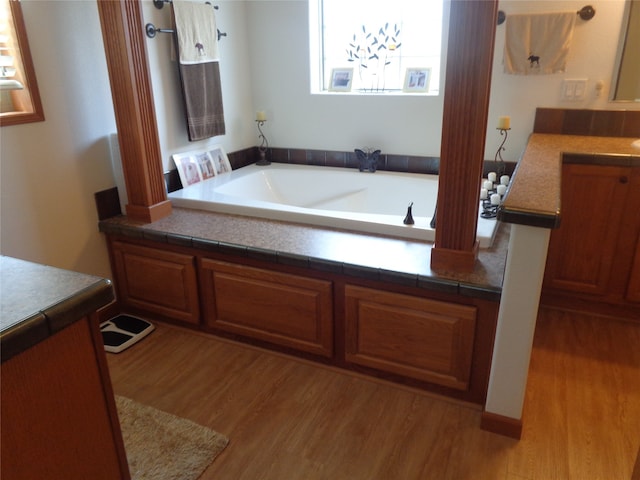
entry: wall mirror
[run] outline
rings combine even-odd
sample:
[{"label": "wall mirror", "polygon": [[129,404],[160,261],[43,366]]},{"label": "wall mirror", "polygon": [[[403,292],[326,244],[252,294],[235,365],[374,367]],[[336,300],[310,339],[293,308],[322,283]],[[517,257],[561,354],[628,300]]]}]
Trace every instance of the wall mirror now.
[{"label": "wall mirror", "polygon": [[619,60],[616,64],[617,69],[614,76],[614,85],[612,99],[614,101],[631,101],[640,102],[640,61],[638,61],[638,47],[640,44],[640,0],[628,0],[626,6],[625,19],[621,33]]},{"label": "wall mirror", "polygon": [[0,0],[0,126],[4,126],[34,122],[43,121],[44,117],[28,42],[20,0]]}]

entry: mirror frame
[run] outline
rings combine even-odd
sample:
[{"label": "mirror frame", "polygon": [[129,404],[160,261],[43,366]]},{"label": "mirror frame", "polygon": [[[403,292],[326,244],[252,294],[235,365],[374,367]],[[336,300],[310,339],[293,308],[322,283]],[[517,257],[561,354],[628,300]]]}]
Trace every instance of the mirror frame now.
[{"label": "mirror frame", "polygon": [[624,11],[618,50],[615,62],[609,101],[619,103],[638,103],[637,99],[629,99],[619,98],[620,78],[625,60],[631,57],[632,53],[629,43],[630,30],[632,22],[631,14],[635,15],[636,21],[640,15],[640,0],[627,0]]},{"label": "mirror frame", "polygon": [[21,5],[19,0],[9,0],[10,7],[23,66],[23,71],[25,86],[29,93],[31,99],[32,107],[32,111],[21,111],[0,113],[0,126],[6,126],[44,121],[45,119],[30,50]]}]

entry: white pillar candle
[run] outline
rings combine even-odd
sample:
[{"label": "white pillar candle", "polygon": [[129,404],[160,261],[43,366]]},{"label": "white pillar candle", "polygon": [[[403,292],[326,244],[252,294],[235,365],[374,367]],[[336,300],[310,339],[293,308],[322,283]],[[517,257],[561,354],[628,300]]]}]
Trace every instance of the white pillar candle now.
[{"label": "white pillar candle", "polygon": [[496,193],[494,194],[492,194],[490,199],[492,205],[499,205],[500,203],[500,195]]},{"label": "white pillar candle", "polygon": [[256,114],[256,121],[265,121],[267,120],[265,111],[258,111]]},{"label": "white pillar candle", "polygon": [[509,185],[510,177],[507,175],[502,175],[500,178],[500,183],[503,185]]},{"label": "white pillar candle", "polygon": [[497,178],[497,174],[495,172],[492,172],[488,173],[487,179],[492,182],[496,182]]},{"label": "white pillar candle", "polygon": [[510,117],[508,116],[500,116],[499,119],[497,128],[505,130],[510,129]]},{"label": "white pillar candle", "polygon": [[480,199],[482,200],[487,199],[488,195],[488,191],[486,188],[482,188],[480,191]]},{"label": "white pillar candle", "polygon": [[493,184],[491,181],[487,180],[483,182],[483,188],[487,190],[492,190],[493,188]]},{"label": "white pillar candle", "polygon": [[502,184],[497,186],[497,193],[501,196],[502,196],[506,193],[507,187],[506,185],[502,185]]}]

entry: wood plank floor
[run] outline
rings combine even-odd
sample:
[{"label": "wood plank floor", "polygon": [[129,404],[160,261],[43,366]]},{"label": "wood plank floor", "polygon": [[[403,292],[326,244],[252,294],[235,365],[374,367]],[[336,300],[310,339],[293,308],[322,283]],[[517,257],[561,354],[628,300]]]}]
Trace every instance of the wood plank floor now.
[{"label": "wood plank floor", "polygon": [[383,479],[627,480],[631,479],[640,445],[640,325],[542,308],[536,331],[525,404],[523,438],[517,441],[480,430],[480,407],[435,397],[426,393],[366,378],[202,334],[160,324],[148,338],[123,353],[107,356],[115,393],[216,429],[230,438],[230,444],[202,476],[201,480],[239,479],[332,479],[366,480]]}]

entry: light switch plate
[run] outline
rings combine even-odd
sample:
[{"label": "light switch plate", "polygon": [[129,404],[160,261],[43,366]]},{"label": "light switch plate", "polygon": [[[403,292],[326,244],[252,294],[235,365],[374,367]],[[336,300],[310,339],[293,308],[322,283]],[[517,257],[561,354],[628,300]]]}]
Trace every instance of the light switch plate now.
[{"label": "light switch plate", "polygon": [[586,93],[587,83],[588,79],[566,79],[563,81],[562,96],[563,100],[572,101],[577,101],[585,99]]}]

